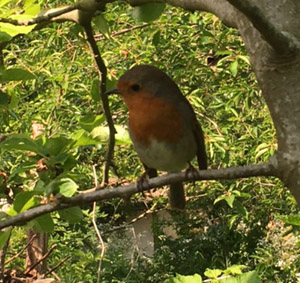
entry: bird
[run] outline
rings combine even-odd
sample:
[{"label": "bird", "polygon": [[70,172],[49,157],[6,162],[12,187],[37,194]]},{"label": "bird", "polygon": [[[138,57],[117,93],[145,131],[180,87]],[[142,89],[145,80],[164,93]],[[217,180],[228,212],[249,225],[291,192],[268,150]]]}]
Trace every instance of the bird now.
[{"label": "bird", "polygon": [[[187,172],[196,172],[196,170],[191,164],[192,159],[196,156],[200,170],[207,170],[207,156],[205,148],[204,135],[200,125],[197,120],[195,113],[190,103],[182,93],[177,85],[168,75],[158,68],[151,65],[137,65],[124,73],[118,80],[115,88],[106,92],[107,95],[114,94],[119,94],[127,106],[129,114],[128,123],[129,134],[133,144],[134,148],[137,153],[145,168],[145,172],[139,180],[137,184],[143,186],[147,181],[147,177],[151,178],[158,176],[157,171],[165,171],[169,173],[179,172],[185,168]],[[184,210],[186,204],[183,184],[181,183],[171,183],[168,195],[170,208],[174,210]]]}]

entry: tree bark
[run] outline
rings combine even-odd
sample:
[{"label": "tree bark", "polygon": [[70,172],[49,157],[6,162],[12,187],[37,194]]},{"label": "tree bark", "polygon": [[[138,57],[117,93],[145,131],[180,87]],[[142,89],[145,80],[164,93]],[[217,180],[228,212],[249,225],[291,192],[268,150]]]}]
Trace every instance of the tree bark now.
[{"label": "tree bark", "polygon": [[[34,239],[27,249],[26,262],[26,271],[30,271],[28,273],[35,278],[39,278],[44,274],[47,272],[47,264],[46,259],[37,264],[47,251],[48,247],[48,234],[44,233],[38,233],[33,230],[34,229],[29,229],[27,233],[27,238],[28,240],[32,239],[33,236],[36,235]],[[32,266],[37,265],[31,270],[30,270]]]},{"label": "tree bark", "polygon": [[[300,157],[300,58],[299,53],[289,49],[287,45],[285,52],[279,52],[265,40],[265,35],[259,32],[247,18],[242,14],[237,11],[237,26],[242,37],[246,45],[250,59],[264,98],[267,104],[276,129],[278,148],[276,155],[278,167],[277,171],[280,178],[291,191],[300,207],[300,167],[299,165]],[[300,14],[300,2],[291,0],[283,1],[277,0],[257,1],[252,1],[262,12],[272,25],[274,25],[280,34],[287,34],[291,41],[298,41],[300,38],[299,28],[300,24],[299,12]]]}]

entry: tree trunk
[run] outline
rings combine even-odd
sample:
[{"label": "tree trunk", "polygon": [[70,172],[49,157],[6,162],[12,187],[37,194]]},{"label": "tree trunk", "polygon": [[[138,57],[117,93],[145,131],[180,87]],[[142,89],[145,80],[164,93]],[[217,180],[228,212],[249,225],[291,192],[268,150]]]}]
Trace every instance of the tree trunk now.
[{"label": "tree trunk", "polygon": [[[27,249],[26,264],[26,270],[29,274],[35,278],[39,278],[44,274],[46,273],[47,269],[47,261],[45,258],[43,261],[39,262],[40,260],[47,251],[48,245],[48,234],[46,233],[36,233],[33,229],[29,229],[27,235],[28,242],[35,235],[36,235],[34,239]],[[30,269],[34,266],[36,266],[32,269]]]},{"label": "tree trunk", "polygon": [[[252,65],[264,97],[267,104],[276,129],[278,144],[278,150],[275,156],[277,163],[277,175],[291,191],[300,207],[300,100],[300,59],[299,52],[294,52],[287,49],[284,53],[276,51],[272,46],[266,42],[263,35],[259,32],[245,16],[238,12],[237,25],[248,51]],[[300,2],[289,0],[286,1],[276,0],[257,1],[251,1],[256,4],[270,23],[276,27],[278,33],[288,34],[291,39],[299,40],[300,12]]]}]

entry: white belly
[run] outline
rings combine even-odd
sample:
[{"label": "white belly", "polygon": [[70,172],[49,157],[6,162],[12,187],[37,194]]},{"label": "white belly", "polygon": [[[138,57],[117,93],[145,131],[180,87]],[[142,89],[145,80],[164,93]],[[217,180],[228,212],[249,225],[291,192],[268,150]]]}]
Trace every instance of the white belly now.
[{"label": "white belly", "polygon": [[175,145],[171,146],[163,142],[158,142],[157,140],[153,140],[150,144],[146,146],[137,144],[133,141],[135,149],[143,163],[149,167],[162,171],[173,172],[177,172],[187,167],[188,162],[191,161],[196,154],[196,144],[195,140],[193,136],[185,136]]}]

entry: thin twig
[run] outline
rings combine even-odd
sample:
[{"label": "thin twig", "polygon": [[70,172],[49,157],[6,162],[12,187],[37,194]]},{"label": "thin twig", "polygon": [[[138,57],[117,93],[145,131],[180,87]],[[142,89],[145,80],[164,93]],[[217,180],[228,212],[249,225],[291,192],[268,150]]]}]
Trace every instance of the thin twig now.
[{"label": "thin twig", "polygon": [[47,273],[45,273],[43,277],[45,278],[47,275],[52,274],[53,274],[55,270],[59,268],[62,264],[70,258],[71,258],[71,255],[68,256],[63,259],[56,265],[52,268],[50,269],[49,270]]},{"label": "thin twig", "polygon": [[28,242],[25,247],[20,250],[22,251],[20,251],[16,254],[6,261],[5,262],[4,264],[6,265],[12,261],[16,258],[20,256],[28,247],[28,246],[32,244],[33,240],[37,237],[37,234],[34,234]]},{"label": "thin twig", "polygon": [[[141,29],[145,27],[150,26],[150,24],[142,24],[144,25],[134,26],[129,28],[123,29],[122,30],[117,32],[113,32],[111,33],[111,37],[115,37],[119,35],[124,34],[128,32],[130,32],[137,29]],[[95,40],[97,41],[101,41],[107,39],[101,34],[96,34],[95,36]]]},{"label": "thin twig", "polygon": [[212,124],[213,124],[213,125],[220,136],[224,136],[223,135],[216,122],[215,122],[207,116],[203,114],[199,113],[199,117],[200,116],[206,119]]},{"label": "thin twig", "polygon": [[25,270],[24,274],[26,275],[32,270],[39,264],[49,256],[53,251],[56,247],[58,245],[54,244],[47,252],[47,253],[44,254],[39,260],[26,270]]},{"label": "thin twig", "polygon": [[97,64],[100,84],[100,93],[105,117],[108,124],[109,130],[109,136],[108,147],[105,158],[105,162],[103,168],[103,178],[100,187],[104,187],[108,183],[109,175],[109,169],[111,165],[114,152],[115,140],[115,136],[116,130],[113,123],[112,117],[109,106],[108,97],[105,95],[106,87],[107,70],[98,48],[94,37],[93,30],[90,23],[83,26],[86,32],[87,40],[89,44],[93,54],[96,64]]},{"label": "thin twig", "polygon": [[1,250],[0,251],[0,279],[3,280],[4,280],[4,271],[5,263],[6,265],[5,259],[9,245],[10,240],[11,236],[12,230],[13,229],[9,228],[10,229],[8,238],[5,243]]},{"label": "thin twig", "polygon": [[[102,261],[104,257],[105,251],[105,246],[100,232],[97,226],[96,219],[96,209],[97,207],[96,202],[93,202],[92,219],[92,223],[96,233],[97,237],[99,241],[99,245],[101,249],[101,251],[98,268],[97,273],[97,283],[100,283],[101,277],[101,271]],[[95,165],[93,165],[93,169],[94,181],[96,187],[98,187],[98,183],[97,178],[96,169]]]}]

